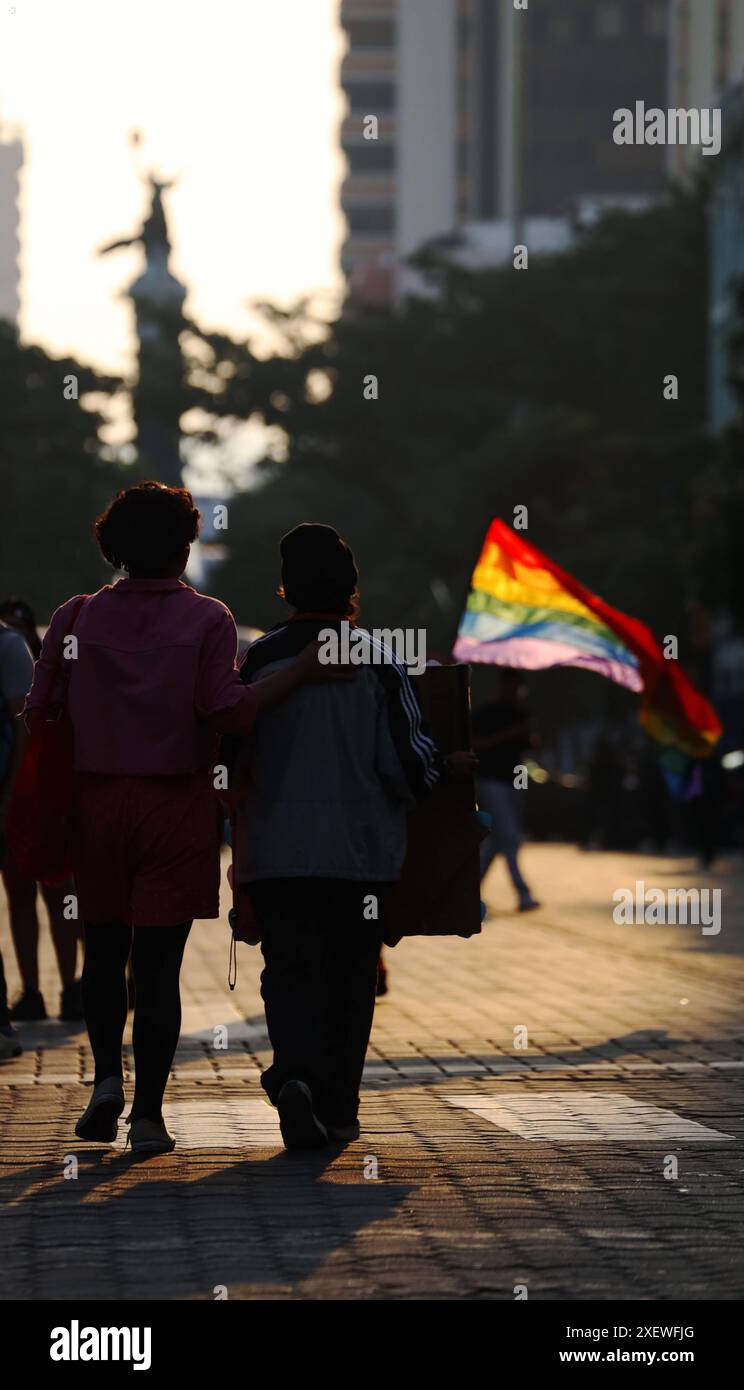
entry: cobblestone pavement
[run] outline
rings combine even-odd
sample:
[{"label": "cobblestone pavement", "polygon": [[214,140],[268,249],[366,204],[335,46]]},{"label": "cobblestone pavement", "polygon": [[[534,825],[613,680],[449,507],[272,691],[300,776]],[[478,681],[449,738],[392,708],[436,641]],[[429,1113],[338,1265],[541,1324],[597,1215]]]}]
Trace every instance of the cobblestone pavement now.
[{"label": "cobblestone pavement", "polygon": [[[492,914],[478,940],[408,941],[388,954],[392,991],[378,1006],[365,1081],[360,1142],[311,1156],[283,1153],[274,1112],[263,1102],[258,1078],[269,1057],[258,988],[260,954],[240,946],[238,989],[227,990],[227,930],[223,923],[195,926],[185,960],[183,1033],[166,1102],[166,1118],[179,1139],[176,1153],[137,1163],[119,1146],[107,1149],[75,1141],[73,1122],[87,1101],[91,1062],[84,1032],[55,1022],[23,1026],[24,1056],[0,1066],[0,1168],[5,1295],[11,1299],[68,1298],[212,1299],[225,1292],[231,1299],[513,1299],[518,1286],[540,1299],[735,1299],[744,1289],[744,1166],[742,1159],[744,872],[734,858],[701,876],[680,860],[593,853],[552,845],[526,847],[525,866],[545,905],[525,917],[512,913],[502,864],[494,867],[487,885]],[[638,880],[656,886],[722,887],[723,927],[717,937],[692,926],[615,925],[611,893]],[[51,954],[45,938],[43,982],[50,1007],[58,1001]],[[0,935],[11,991],[17,982],[6,923]]]}]

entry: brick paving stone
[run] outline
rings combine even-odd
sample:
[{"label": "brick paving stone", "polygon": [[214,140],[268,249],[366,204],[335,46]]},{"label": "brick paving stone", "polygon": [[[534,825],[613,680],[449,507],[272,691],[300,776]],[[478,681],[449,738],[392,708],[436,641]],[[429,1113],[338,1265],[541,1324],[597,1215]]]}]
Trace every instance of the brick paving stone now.
[{"label": "brick paving stone", "polygon": [[[520,1283],[537,1299],[737,1299],[744,1285],[744,1107],[744,871],[734,858],[699,876],[679,860],[587,853],[560,846],[527,846],[524,859],[544,905],[527,919],[510,912],[503,865],[495,865],[487,885],[492,914],[477,940],[409,940],[387,954],[392,992],[379,1001],[364,1083],[360,1142],[311,1155],[286,1155],[258,1081],[271,1056],[258,987],[261,953],[240,947],[237,990],[226,986],[228,934],[224,923],[196,925],[185,956],[183,1031],[165,1107],[180,1144],[173,1154],[137,1163],[122,1145],[101,1149],[75,1140],[73,1126],[88,1097],[93,1066],[84,1029],[51,1021],[23,1027],[24,1056],[0,1065],[0,1186],[6,1298],[211,1299],[222,1285],[234,1299],[513,1299]],[[721,936],[704,938],[689,927],[616,926],[611,893],[638,880],[655,887],[723,887],[725,911]],[[527,1100],[537,1116],[564,1115],[564,1137],[525,1138],[492,1121],[498,1105],[511,1113]],[[586,1139],[580,1122],[588,1097],[610,1096],[620,1139]],[[661,1112],[703,1130],[638,1138],[637,1117]],[[41,979],[50,1007],[59,993],[45,932]],[[6,922],[0,935],[11,991],[18,987]],[[130,1097],[133,1062],[127,1042],[125,1074]],[[482,1114],[452,1104],[465,1094]],[[668,1177],[670,1156],[677,1161],[677,1179]],[[514,1046],[523,1027],[528,1045]]]}]

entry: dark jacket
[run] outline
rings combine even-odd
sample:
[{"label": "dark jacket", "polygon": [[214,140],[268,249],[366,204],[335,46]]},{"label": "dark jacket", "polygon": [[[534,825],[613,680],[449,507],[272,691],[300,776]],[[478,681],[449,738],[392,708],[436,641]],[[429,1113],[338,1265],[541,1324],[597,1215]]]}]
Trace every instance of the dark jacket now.
[{"label": "dark jacket", "polygon": [[[387,657],[382,663],[358,666],[354,681],[302,685],[281,704],[263,715],[251,736],[240,743],[237,763],[248,771],[251,783],[241,830],[237,868],[240,882],[279,877],[327,877],[361,881],[390,881],[399,879],[407,844],[407,809],[437,784],[441,769],[440,754],[423,726],[417,700],[405,669],[369,637],[366,650]],[[254,682],[293,658],[323,630],[339,624],[326,618],[302,619],[279,625],[250,646],[240,671],[244,682]]]}]

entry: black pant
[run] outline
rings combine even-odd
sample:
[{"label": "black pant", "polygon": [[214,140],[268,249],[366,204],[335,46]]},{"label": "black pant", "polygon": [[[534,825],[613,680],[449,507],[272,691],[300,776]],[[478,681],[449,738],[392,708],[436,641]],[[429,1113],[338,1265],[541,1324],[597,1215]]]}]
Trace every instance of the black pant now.
[{"label": "black pant", "polygon": [[82,978],[83,1009],[95,1063],[95,1085],[111,1076],[122,1076],[122,1040],[128,1012],[126,978],[126,968],[131,951],[135,990],[133,1045],[135,1069],[135,1093],[130,1118],[160,1121],[162,1100],[181,1029],[181,1006],[179,984],[180,969],[191,922],[165,927],[132,926],[116,922],[103,924],[85,924],[85,957]]},{"label": "black pant", "polygon": [[[2,957],[0,953],[0,1027],[8,1025],[10,1021],[8,1005],[7,987]],[[4,836],[0,831],[0,866],[2,866],[5,850]]]},{"label": "black pant", "polygon": [[[332,879],[273,879],[251,885],[251,897],[261,928],[265,966],[260,980],[269,1034],[274,1053],[273,1063],[262,1076],[262,1086],[275,1104],[282,1085],[291,1078],[306,1081],[313,1094],[316,1112],[327,1124],[348,1125],[356,1121],[363,1066],[374,1013],[378,962],[382,938],[381,913],[388,885],[379,883],[364,884]],[[375,895],[381,912],[378,920],[365,920],[365,896]]]},{"label": "black pant", "polygon": [[2,958],[0,953],[0,1027],[7,1026],[10,1021],[8,1006],[7,987]]}]

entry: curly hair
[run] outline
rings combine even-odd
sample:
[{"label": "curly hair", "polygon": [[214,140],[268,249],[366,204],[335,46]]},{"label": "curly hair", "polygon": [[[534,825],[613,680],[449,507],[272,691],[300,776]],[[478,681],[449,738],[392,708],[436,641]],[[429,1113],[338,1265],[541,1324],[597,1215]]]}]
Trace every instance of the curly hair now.
[{"label": "curly hair", "polygon": [[182,488],[173,488],[154,481],[146,481],[120,491],[94,523],[94,533],[103,556],[114,568],[148,577],[159,577],[170,567],[182,551],[198,537],[200,514],[189,491]]}]

